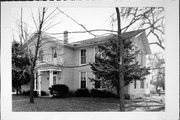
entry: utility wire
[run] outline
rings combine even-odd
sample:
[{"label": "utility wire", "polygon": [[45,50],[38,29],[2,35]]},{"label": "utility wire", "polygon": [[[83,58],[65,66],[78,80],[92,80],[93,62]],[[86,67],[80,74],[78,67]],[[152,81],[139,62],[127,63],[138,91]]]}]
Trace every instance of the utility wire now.
[{"label": "utility wire", "polygon": [[57,7],[57,11],[58,10],[62,13],[73,21],[84,29],[89,33],[95,37],[96,37],[96,35],[91,33],[92,32],[88,31],[88,29],[86,27],[75,20],[67,14],[61,10]]}]

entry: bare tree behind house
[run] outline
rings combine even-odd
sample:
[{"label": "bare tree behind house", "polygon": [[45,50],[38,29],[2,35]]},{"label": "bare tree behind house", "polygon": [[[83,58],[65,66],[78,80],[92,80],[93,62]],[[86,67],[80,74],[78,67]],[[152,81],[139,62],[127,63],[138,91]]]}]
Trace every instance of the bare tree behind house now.
[{"label": "bare tree behind house", "polygon": [[[147,37],[151,36],[155,39],[154,40],[150,39],[149,44],[151,45],[155,45],[159,46],[162,50],[165,50],[164,43],[164,8],[162,7],[143,7],[145,8],[137,7],[122,7],[120,11],[121,16],[123,24],[122,28],[122,32],[125,32],[129,30],[134,30],[145,29],[147,33]],[[116,21],[117,23],[117,18],[115,18],[111,16],[112,20],[111,24],[114,24]]]}]

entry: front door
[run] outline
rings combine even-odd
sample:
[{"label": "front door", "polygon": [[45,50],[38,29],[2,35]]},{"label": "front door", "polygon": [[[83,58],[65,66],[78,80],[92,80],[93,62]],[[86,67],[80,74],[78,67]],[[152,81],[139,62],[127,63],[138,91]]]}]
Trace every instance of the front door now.
[{"label": "front door", "polygon": [[53,85],[57,84],[57,75],[53,75]]},{"label": "front door", "polygon": [[57,72],[55,70],[53,73],[53,85],[57,84]]},{"label": "front door", "polygon": [[41,82],[41,86],[40,86],[42,91],[47,92],[45,93],[49,93],[49,73],[46,71],[42,71],[41,74],[41,78],[40,76]]}]

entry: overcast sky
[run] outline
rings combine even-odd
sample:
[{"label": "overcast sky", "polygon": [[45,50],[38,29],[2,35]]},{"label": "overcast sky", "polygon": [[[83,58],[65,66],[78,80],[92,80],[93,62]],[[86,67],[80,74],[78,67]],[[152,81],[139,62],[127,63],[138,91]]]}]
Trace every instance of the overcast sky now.
[{"label": "overcast sky", "polygon": [[[112,15],[115,11],[115,9],[113,8],[58,8],[67,14],[79,23],[85,26],[88,30],[97,29],[112,29],[112,27],[110,25],[110,20],[111,22],[110,15]],[[66,16],[57,10],[56,11],[52,16],[56,14],[57,14],[53,21],[51,25],[60,22],[60,23],[45,32],[52,33],[61,33],[66,30],[69,31],[85,31],[82,27]],[[25,8],[27,9],[23,9],[23,21],[28,24],[28,28],[29,32],[34,32],[35,28],[36,28],[32,18],[32,14],[31,11],[32,11],[35,17],[36,20],[37,16],[37,8]],[[12,26],[13,32],[14,34],[18,33],[17,25],[16,23],[17,19],[20,19],[20,10],[19,8],[17,9],[12,9]],[[95,37],[87,33],[83,33],[79,34],[73,34],[69,35],[70,42],[77,41],[85,39]],[[55,8],[49,8],[47,14],[46,13],[47,17]],[[61,38],[62,37],[59,37],[63,35],[56,35],[60,40]],[[100,33],[98,34],[102,34],[104,33]],[[48,24],[47,22],[46,27]],[[99,33],[94,33],[97,34]]]},{"label": "overcast sky", "polygon": [[[116,9],[111,7],[93,8],[79,8],[75,7],[77,8],[58,8],[61,10],[65,13],[84,26],[89,30],[100,29],[107,29],[112,30],[117,30],[115,23],[113,28],[111,22],[112,21],[112,17],[116,18],[115,10]],[[48,22],[47,22],[45,26],[52,25],[58,23],[60,23],[46,31],[48,33],[62,33],[67,30],[68,31],[72,32],[73,31],[85,31],[82,27],[69,18],[65,15],[60,12],[61,11],[56,10],[51,16],[57,16],[48,23]],[[35,32],[36,28],[34,22],[33,23],[32,12],[35,19],[37,19],[38,14],[38,9],[36,8],[23,8],[23,18],[22,18],[24,23],[27,23],[28,32],[31,33]],[[20,20],[20,16],[21,10],[20,8],[12,8],[11,11],[11,23],[12,33],[14,34],[14,38],[18,40],[18,33],[17,20]],[[69,39],[69,42],[72,42],[86,39],[95,37],[87,33],[77,33],[75,34],[70,34],[68,35]],[[151,46],[152,53],[153,52],[162,51],[156,46]],[[56,8],[48,8],[48,10],[45,17],[46,17]],[[55,37],[61,40],[63,39],[63,35],[62,34],[54,36]],[[105,34],[108,32],[94,32],[94,34],[99,35]],[[126,26],[126,21],[122,21],[122,28],[125,24]],[[150,37],[151,41],[153,41],[154,37]],[[51,21],[53,23],[49,24]]]}]

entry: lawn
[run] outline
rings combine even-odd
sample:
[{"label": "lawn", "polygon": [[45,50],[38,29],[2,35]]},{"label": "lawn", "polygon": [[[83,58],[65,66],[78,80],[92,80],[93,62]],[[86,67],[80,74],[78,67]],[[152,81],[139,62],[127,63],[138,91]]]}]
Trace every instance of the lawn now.
[{"label": "lawn", "polygon": [[[13,95],[13,111],[60,111],[58,112],[63,111],[110,111],[114,112],[115,111],[119,111],[118,107],[119,105],[119,99],[113,98],[99,98],[81,97],[61,98],[53,98],[43,97],[35,98],[35,102],[34,104],[30,104],[29,101],[29,97]],[[164,105],[160,104],[156,102],[150,101],[134,101],[130,100],[125,102],[126,104],[126,111],[164,111]]]}]

